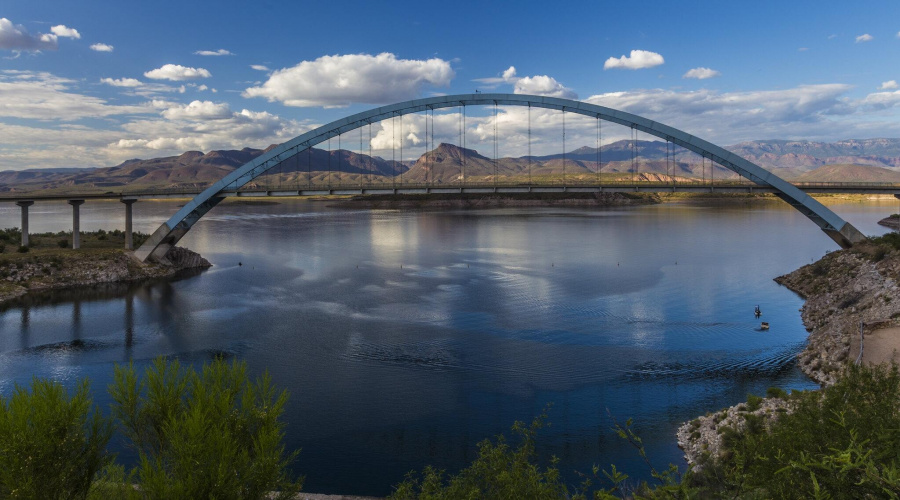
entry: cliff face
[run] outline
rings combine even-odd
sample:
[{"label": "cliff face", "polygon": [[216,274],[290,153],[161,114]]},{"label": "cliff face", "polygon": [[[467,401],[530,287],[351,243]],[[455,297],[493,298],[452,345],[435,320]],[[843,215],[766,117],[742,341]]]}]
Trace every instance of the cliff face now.
[{"label": "cliff face", "polygon": [[[865,242],[850,249],[830,253],[818,261],[774,280],[807,300],[800,311],[804,324],[810,333],[807,346],[798,356],[799,366],[809,377],[823,385],[830,385],[837,381],[846,365],[855,361],[850,355],[851,347],[857,347],[858,353],[860,323],[867,324],[866,331],[874,325],[896,322],[900,316],[900,253],[887,237],[880,242]],[[696,419],[681,426],[677,432],[678,443],[690,464],[700,467],[707,459],[717,457],[722,450],[722,436],[726,426],[741,433],[747,412],[763,417],[770,425],[782,412],[791,411],[790,403],[782,399],[774,397],[759,400],[751,412],[747,402]]]},{"label": "cliff face", "polygon": [[851,343],[858,342],[860,323],[873,323],[882,322],[900,316],[900,289],[897,284],[900,277],[900,253],[896,250],[889,251],[886,247],[866,243],[852,249],[836,252],[827,255],[817,262],[803,267],[789,274],[776,278],[776,282],[785,286],[802,296],[806,301],[801,311],[804,324],[810,332],[808,345],[799,357],[800,367],[806,374],[821,384],[833,384],[840,373],[842,365],[848,361]]}]

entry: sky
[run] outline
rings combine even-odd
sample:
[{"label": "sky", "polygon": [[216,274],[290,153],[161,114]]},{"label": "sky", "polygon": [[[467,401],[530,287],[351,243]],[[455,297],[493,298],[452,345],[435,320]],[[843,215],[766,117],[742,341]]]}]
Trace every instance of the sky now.
[{"label": "sky", "polygon": [[[262,148],[285,141],[315,127],[370,108],[420,97],[481,91],[546,95],[580,100],[641,115],[725,146],[745,141],[777,139],[823,141],[900,137],[900,1],[614,2],[505,2],[239,1],[3,0],[0,4],[0,170],[41,168],[114,166],[128,159],[177,155],[189,150]],[[466,145],[490,156],[496,128],[500,156],[561,153],[563,113],[528,108],[500,107],[495,119],[492,108],[466,110]],[[435,113],[433,135],[424,115],[374,124],[372,130],[352,131],[341,138],[341,147],[391,158],[402,145],[404,159],[417,158],[431,143],[458,142],[461,114],[449,110]],[[596,119],[566,115],[566,150],[597,145]],[[628,129],[603,122],[600,141],[604,144],[630,136]]]}]

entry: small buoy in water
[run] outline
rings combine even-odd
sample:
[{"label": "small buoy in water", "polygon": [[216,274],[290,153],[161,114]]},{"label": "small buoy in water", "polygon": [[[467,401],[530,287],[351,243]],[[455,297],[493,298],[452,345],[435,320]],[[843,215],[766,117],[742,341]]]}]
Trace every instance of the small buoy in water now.
[{"label": "small buoy in water", "polygon": [[239,262],[238,265],[241,266],[242,266],[242,262]]}]

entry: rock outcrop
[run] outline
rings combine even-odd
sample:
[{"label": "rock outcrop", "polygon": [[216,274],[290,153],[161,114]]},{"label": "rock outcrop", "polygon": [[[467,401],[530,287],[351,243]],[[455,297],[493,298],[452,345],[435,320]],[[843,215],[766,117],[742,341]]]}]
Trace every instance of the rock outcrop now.
[{"label": "rock outcrop", "polygon": [[0,263],[0,304],[21,296],[27,293],[97,285],[111,283],[121,283],[170,277],[184,270],[208,268],[212,265],[197,253],[180,247],[174,247],[168,255],[172,265],[140,263],[124,250],[71,251],[52,255],[22,255],[13,260]]}]

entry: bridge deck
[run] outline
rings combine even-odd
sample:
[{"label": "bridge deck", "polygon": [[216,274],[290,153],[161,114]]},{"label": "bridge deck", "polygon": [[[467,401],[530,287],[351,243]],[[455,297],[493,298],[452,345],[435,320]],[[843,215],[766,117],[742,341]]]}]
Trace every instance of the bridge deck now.
[{"label": "bridge deck", "polygon": [[[745,182],[718,182],[714,184],[645,182],[614,183],[568,183],[564,185],[532,184],[411,184],[407,183],[394,185],[387,183],[360,185],[338,184],[317,186],[285,187],[258,189],[226,190],[221,193],[226,197],[301,197],[337,195],[454,194],[560,193],[639,192],[728,193],[774,193],[776,189]],[[202,189],[163,189],[150,191],[54,194],[7,193],[0,195],[0,202],[70,200],[74,199],[95,200],[130,200],[180,198],[191,198],[200,193]],[[900,195],[900,184],[892,183],[794,183],[798,189],[811,194],[869,194]]]}]

